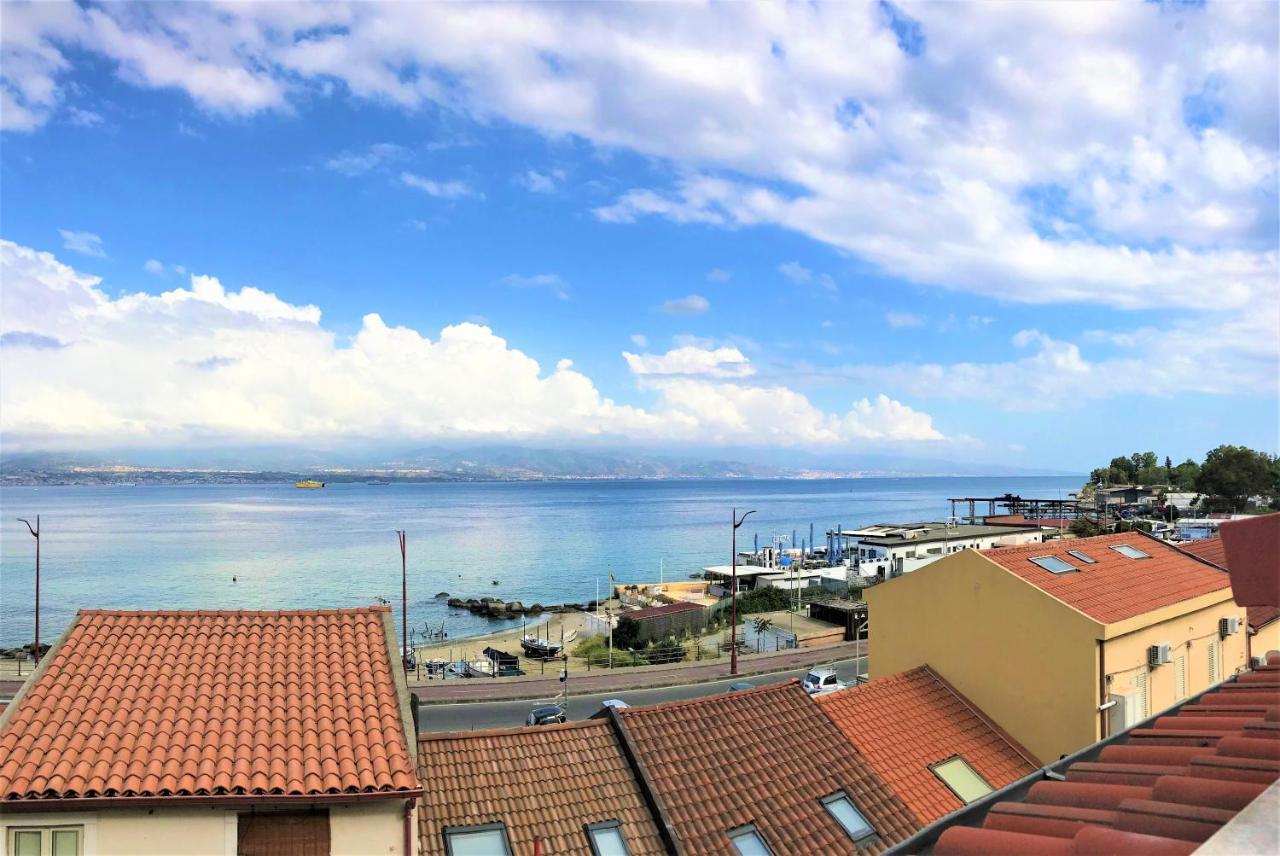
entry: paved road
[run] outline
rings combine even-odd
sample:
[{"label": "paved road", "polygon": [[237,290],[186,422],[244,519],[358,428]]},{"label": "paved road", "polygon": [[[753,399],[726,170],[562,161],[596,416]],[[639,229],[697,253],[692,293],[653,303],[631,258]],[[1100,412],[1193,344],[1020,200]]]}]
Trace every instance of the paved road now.
[{"label": "paved road", "polygon": [[[793,669],[786,671],[735,679],[683,685],[619,691],[578,696],[573,694],[572,678],[570,678],[569,719],[583,719],[598,711],[604,698],[620,698],[633,706],[688,699],[726,692],[730,684],[743,680],[758,686],[803,676],[808,669]],[[527,700],[425,705],[421,707],[420,729],[425,732],[513,727],[524,725],[528,710],[540,702]],[[866,657],[839,660],[835,665],[842,680],[852,682],[858,674],[866,671]]]}]

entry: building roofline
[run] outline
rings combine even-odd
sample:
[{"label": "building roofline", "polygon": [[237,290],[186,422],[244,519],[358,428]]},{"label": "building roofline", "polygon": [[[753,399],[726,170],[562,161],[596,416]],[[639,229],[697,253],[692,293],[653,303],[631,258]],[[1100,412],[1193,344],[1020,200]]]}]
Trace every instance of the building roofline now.
[{"label": "building roofline", "polygon": [[1018,754],[1032,766],[1037,767],[1041,766],[1039,759],[1035,756],[1001,726],[991,718],[939,673],[926,663],[923,668],[975,716],[1010,746]]},{"label": "building roofline", "polygon": [[391,674],[400,714],[400,722],[408,758],[412,763],[414,778],[419,784],[418,775],[416,732],[404,661],[405,652],[400,652],[400,642],[396,637],[396,629],[393,614],[388,606],[382,616],[387,653],[390,659]]},{"label": "building roofline", "polygon": [[680,856],[683,850],[672,820],[636,750],[629,731],[616,709],[608,706],[606,713],[606,719],[622,750],[625,759],[631,770],[664,844],[668,852]]},{"label": "building roofline", "polygon": [[[489,737],[500,737],[529,735],[529,726],[500,728],[471,730],[458,730],[443,732],[428,732],[420,733],[417,738],[419,743],[456,739],[467,739]],[[598,719],[586,719],[538,726],[538,733],[547,733],[564,730],[600,727]]]},{"label": "building roofline", "polygon": [[[6,708],[0,712],[0,733],[2,733],[16,713],[28,690],[40,680],[50,667],[57,654],[79,623],[84,612],[80,610],[56,640],[44,657],[40,659],[35,669],[27,678],[7,704]],[[40,652],[36,651],[37,657]]]},{"label": "building roofline", "polygon": [[423,788],[410,789],[316,794],[257,794],[138,796],[43,798],[0,801],[0,813],[67,811],[101,809],[157,808],[173,808],[189,806],[258,805],[283,805],[296,806],[346,804],[389,800],[416,799],[423,795]]},{"label": "building roofline", "polygon": [[78,610],[78,616],[176,617],[294,617],[340,615],[347,615],[371,612],[391,612],[391,607],[386,605],[364,605],[355,607],[307,610],[303,609],[291,610],[248,610],[236,609],[214,610],[131,610],[85,609]]}]

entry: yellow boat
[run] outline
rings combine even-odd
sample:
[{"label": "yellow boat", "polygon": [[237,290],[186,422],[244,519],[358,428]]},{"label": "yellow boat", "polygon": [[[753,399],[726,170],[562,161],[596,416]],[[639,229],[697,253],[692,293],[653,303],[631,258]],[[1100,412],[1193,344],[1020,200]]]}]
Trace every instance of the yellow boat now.
[{"label": "yellow boat", "polygon": [[306,489],[316,489],[325,487],[325,483],[314,480],[303,480],[295,483],[295,488]]}]

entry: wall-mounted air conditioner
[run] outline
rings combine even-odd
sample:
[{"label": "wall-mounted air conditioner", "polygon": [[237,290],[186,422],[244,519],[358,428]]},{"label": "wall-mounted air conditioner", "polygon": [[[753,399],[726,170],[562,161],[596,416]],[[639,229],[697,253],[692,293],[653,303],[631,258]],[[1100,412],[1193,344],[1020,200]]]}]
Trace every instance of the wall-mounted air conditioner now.
[{"label": "wall-mounted air conditioner", "polygon": [[1225,637],[1237,633],[1240,628],[1240,618],[1233,616],[1221,618],[1219,622],[1219,636]]},{"label": "wall-mounted air conditioner", "polygon": [[1148,650],[1148,666],[1155,666],[1169,663],[1172,658],[1172,643],[1166,643],[1151,645]]}]

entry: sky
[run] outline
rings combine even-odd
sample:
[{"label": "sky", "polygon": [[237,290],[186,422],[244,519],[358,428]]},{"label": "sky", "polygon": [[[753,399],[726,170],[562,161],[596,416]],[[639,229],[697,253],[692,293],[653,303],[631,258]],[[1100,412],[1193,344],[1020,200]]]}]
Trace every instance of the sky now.
[{"label": "sky", "polygon": [[1136,449],[1196,460],[1221,442],[1280,452],[1280,275],[1277,198],[1279,8],[1275,3],[405,4],[4,4],[0,8],[0,441],[5,451],[194,448],[253,443],[328,449],[352,443],[518,442],[526,445],[877,452],[1081,471]]}]

